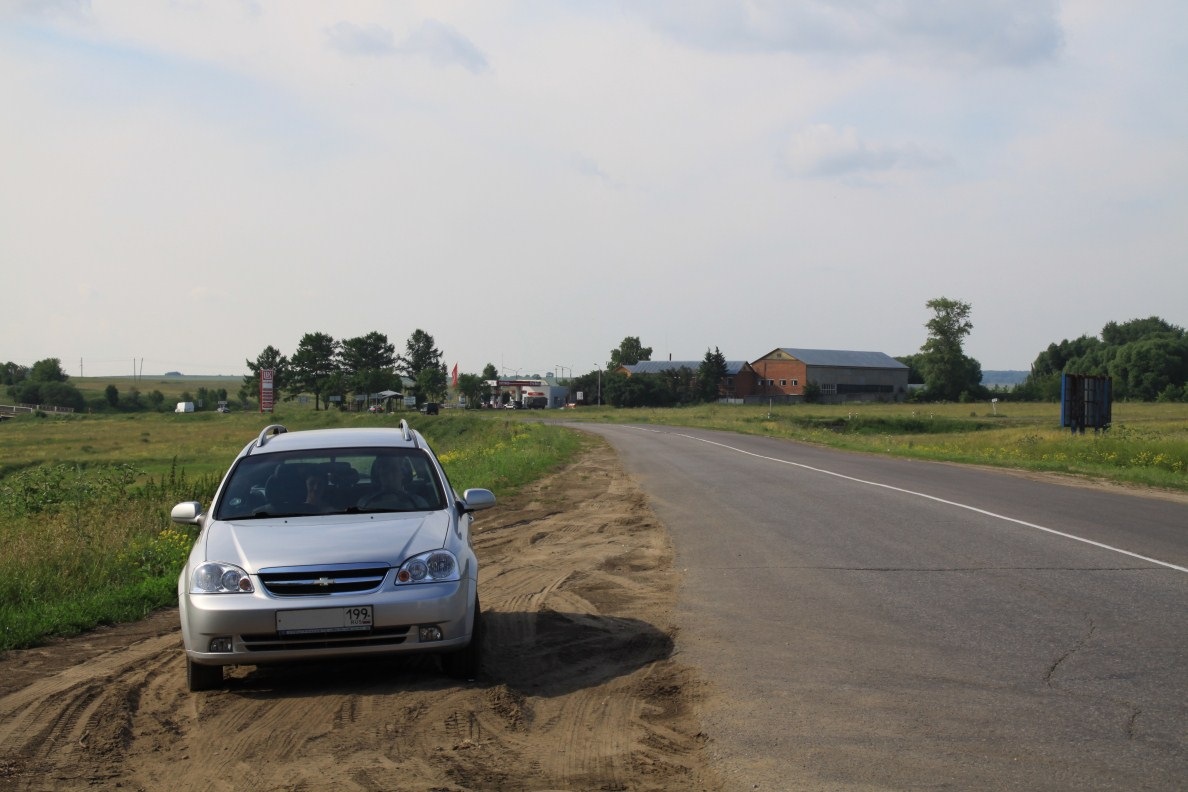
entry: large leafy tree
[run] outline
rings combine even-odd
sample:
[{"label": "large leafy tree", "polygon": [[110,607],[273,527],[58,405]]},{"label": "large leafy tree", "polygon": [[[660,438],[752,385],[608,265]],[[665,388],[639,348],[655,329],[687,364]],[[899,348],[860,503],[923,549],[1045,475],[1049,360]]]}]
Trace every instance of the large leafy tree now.
[{"label": "large leafy tree", "polygon": [[12,376],[6,376],[6,381],[13,380],[7,392],[20,404],[42,405],[80,410],[85,408],[85,400],[75,386],[67,382],[69,377],[62,368],[59,358],[47,358],[33,364],[31,368],[26,370],[13,364],[7,364],[7,372]]},{"label": "large leafy tree", "polygon": [[340,370],[338,357],[339,343],[330,335],[319,332],[305,334],[300,341],[291,359],[291,380],[289,384],[290,393],[295,396],[299,393],[313,393],[315,397],[315,410],[319,410],[322,395],[331,393],[330,388]]},{"label": "large leafy tree", "polygon": [[72,409],[77,411],[85,408],[85,400],[75,386],[67,382],[55,381],[39,381],[30,379],[19,385],[13,387],[17,401],[23,404],[32,404]]},{"label": "large leafy tree", "polygon": [[[497,381],[499,378],[499,373],[497,367],[492,363],[487,363],[482,372],[481,377],[484,383]],[[498,391],[498,386],[492,385],[488,393],[482,394],[488,399],[493,402],[497,399]]]},{"label": "large leafy tree", "polygon": [[1116,390],[1126,398],[1153,401],[1165,392],[1181,388],[1188,379],[1188,339],[1157,335],[1145,339],[1126,343],[1119,347],[1108,368],[1109,374],[1114,380]]},{"label": "large leafy tree", "polygon": [[576,399],[579,393],[584,403],[592,405],[599,404],[599,400],[602,395],[602,381],[608,377],[608,373],[599,369],[595,369],[585,374],[573,377],[569,383],[571,391]]},{"label": "large leafy tree", "polygon": [[919,385],[925,383],[919,368],[919,354],[908,355],[896,356],[895,359],[900,362],[909,367],[908,383]]},{"label": "large leafy tree", "polygon": [[442,352],[436,348],[433,336],[421,329],[416,329],[407,340],[405,354],[398,358],[401,373],[414,380],[419,402],[428,401],[440,401],[447,391],[448,381]]},{"label": "large leafy tree", "polygon": [[653,396],[653,406],[668,406],[693,403],[701,400],[702,395],[698,388],[696,372],[687,366],[682,366],[675,368],[666,369],[658,375],[652,375],[657,381],[658,386]]},{"label": "large leafy tree", "polygon": [[715,347],[712,353],[708,348],[705,356],[698,369],[697,376],[697,390],[702,401],[711,402],[718,400],[721,385],[728,373],[727,362],[719,348]]},{"label": "large leafy tree", "polygon": [[28,367],[10,361],[5,363],[0,371],[0,383],[7,385],[14,385],[22,381],[28,377],[29,371]]},{"label": "large leafy tree", "polygon": [[1070,361],[1085,358],[1103,347],[1102,341],[1094,337],[1083,335],[1071,341],[1065,338],[1058,344],[1053,342],[1037,356],[1024,383],[1016,389],[1017,395],[1025,399],[1054,401],[1060,397],[1060,376]]},{"label": "large leafy tree", "polygon": [[29,372],[28,379],[39,382],[66,382],[69,378],[61,365],[60,358],[46,358],[33,364]]},{"label": "large leafy tree", "polygon": [[472,374],[461,374],[458,379],[458,392],[465,397],[467,408],[473,408],[479,406],[483,398],[486,388],[484,379],[478,375]]},{"label": "large leafy tree", "polygon": [[691,403],[698,400],[699,394],[695,386],[695,372],[687,366],[680,366],[657,373],[629,375],[619,372],[604,374],[602,383],[605,400],[615,407],[663,407]]},{"label": "large leafy tree", "polygon": [[280,392],[288,387],[289,377],[289,359],[276,348],[269,345],[258,355],[255,361],[245,360],[246,365],[251,373],[243,378],[243,387],[240,395],[252,394],[258,397],[260,384],[260,370],[272,369],[274,373],[273,378],[274,392]]},{"label": "large leafy tree", "polygon": [[616,407],[638,407],[651,405],[654,399],[652,379],[642,376],[632,377],[616,370],[604,376],[602,384],[603,396],[608,403]]},{"label": "large leafy tree", "polygon": [[397,358],[394,345],[389,342],[386,335],[373,330],[366,335],[343,340],[338,351],[338,361],[347,384],[355,394],[370,394],[395,386],[397,382],[395,369]]},{"label": "large leafy tree", "polygon": [[1159,338],[1167,338],[1176,339],[1184,337],[1185,331],[1181,328],[1171,324],[1156,315],[1142,319],[1136,319],[1121,323],[1111,321],[1104,326],[1100,336],[1104,344],[1118,346],[1139,341],[1143,341]]},{"label": "large leafy tree", "polygon": [[611,358],[607,365],[607,370],[614,373],[620,366],[631,365],[651,359],[652,347],[643,347],[640,338],[628,336],[624,338],[618,348],[611,350]]},{"label": "large leafy tree", "polygon": [[925,325],[928,330],[928,337],[915,360],[925,381],[927,398],[938,400],[958,400],[971,397],[981,391],[981,368],[978,362],[964,354],[964,339],[971,331],[973,326],[970,320],[971,306],[965,302],[942,297],[927,301],[926,305],[934,314]]},{"label": "large leafy tree", "polygon": [[417,329],[407,338],[405,354],[398,358],[403,374],[415,380],[421,372],[428,368],[442,368],[443,353],[436,348],[433,336],[422,329]]},{"label": "large leafy tree", "polygon": [[430,401],[442,402],[448,392],[448,378],[444,366],[423,368],[415,377],[415,387],[419,403]]}]

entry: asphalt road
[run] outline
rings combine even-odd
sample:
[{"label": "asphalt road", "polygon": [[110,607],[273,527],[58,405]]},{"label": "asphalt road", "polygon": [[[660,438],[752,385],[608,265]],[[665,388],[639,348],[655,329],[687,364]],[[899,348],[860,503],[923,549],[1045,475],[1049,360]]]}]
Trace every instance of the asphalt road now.
[{"label": "asphalt road", "polygon": [[580,425],[610,440],[671,531],[683,579],[675,658],[698,667],[706,681],[705,724],[709,747],[733,790],[872,789],[1182,790],[1188,788],[1188,505],[974,468],[844,453],[778,440],[679,428]]}]

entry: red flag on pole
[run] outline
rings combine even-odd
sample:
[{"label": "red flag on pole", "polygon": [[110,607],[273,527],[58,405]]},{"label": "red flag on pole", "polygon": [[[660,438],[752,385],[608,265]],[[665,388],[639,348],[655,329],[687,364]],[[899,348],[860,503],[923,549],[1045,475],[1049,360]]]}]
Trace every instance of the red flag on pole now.
[{"label": "red flag on pole", "polygon": [[452,386],[457,388],[458,382],[458,365],[456,362],[452,370]]}]

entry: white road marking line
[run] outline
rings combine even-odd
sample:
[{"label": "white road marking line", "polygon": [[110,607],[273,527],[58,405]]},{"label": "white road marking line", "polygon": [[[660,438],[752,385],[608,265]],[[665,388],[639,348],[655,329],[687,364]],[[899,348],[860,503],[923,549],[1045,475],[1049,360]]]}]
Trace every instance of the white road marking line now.
[{"label": "white road marking line", "polygon": [[926,499],[983,515],[1086,544],[1173,570],[1188,573],[1188,568],[1166,562],[1085,538],[950,500],[878,482],[861,479],[821,468],[759,454],[718,442],[681,433],[673,432],[674,435],[716,446],[767,461],[788,465],[870,486],[882,488]]}]

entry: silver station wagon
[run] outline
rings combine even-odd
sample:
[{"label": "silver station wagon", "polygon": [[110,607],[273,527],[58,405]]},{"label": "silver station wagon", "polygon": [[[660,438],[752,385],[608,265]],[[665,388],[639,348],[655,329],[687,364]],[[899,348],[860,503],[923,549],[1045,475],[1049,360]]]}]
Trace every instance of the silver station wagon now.
[{"label": "silver station wagon", "polygon": [[175,523],[198,525],[201,530],[178,581],[178,600],[190,691],[218,688],[224,681],[224,666],[426,652],[439,653],[446,673],[462,679],[475,679],[480,662],[481,616],[477,586],[479,565],[469,536],[473,512],[495,506],[495,496],[487,489],[469,489],[458,496],[422,435],[402,420],[399,428],[328,429],[288,432],[282,425],[269,426],[239,454],[219,486],[209,511],[194,501],[177,504],[170,515]]}]

